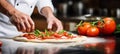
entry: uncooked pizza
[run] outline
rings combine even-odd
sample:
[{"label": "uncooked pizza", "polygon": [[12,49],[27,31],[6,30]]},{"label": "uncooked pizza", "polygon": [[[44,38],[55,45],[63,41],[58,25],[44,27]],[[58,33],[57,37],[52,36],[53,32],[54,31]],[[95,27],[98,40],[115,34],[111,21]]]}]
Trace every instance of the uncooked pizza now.
[{"label": "uncooked pizza", "polygon": [[17,41],[30,42],[72,42],[83,41],[87,38],[84,36],[82,36],[71,33],[66,31],[62,30],[58,32],[55,32],[46,30],[43,32],[42,32],[38,30],[33,31],[35,32],[29,33],[25,33],[19,36],[17,36],[13,39]]}]

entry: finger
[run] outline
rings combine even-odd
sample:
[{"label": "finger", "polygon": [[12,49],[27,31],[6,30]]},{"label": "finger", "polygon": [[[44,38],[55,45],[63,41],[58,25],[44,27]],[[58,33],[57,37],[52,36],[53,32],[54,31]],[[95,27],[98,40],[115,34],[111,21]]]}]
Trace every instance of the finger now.
[{"label": "finger", "polygon": [[20,25],[21,24],[15,24],[19,32],[20,30],[21,32]]},{"label": "finger", "polygon": [[57,28],[56,32],[60,32],[58,31],[63,30],[63,26],[61,22],[57,22],[59,23],[56,23]]},{"label": "finger", "polygon": [[52,28],[53,23],[52,22],[48,22],[48,24],[47,28],[51,30]]},{"label": "finger", "polygon": [[35,27],[35,25],[32,19],[29,17],[28,21],[30,24],[31,29],[30,30],[31,32],[34,31]]},{"label": "finger", "polygon": [[24,22],[21,22],[20,24],[20,28],[22,32],[26,32],[26,28]]},{"label": "finger", "polygon": [[29,22],[26,20],[25,21],[26,32],[30,32],[31,31],[31,27]]}]

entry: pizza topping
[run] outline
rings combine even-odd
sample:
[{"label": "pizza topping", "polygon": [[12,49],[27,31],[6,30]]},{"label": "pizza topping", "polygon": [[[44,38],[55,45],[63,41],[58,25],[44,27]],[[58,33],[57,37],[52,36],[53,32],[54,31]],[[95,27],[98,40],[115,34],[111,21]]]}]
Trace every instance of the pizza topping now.
[{"label": "pizza topping", "polygon": [[28,39],[70,39],[78,37],[74,35],[73,35],[70,33],[64,30],[62,30],[58,32],[56,32],[45,30],[45,32],[42,32],[38,30],[36,30],[32,33],[28,33],[23,35],[23,37],[26,37]]},{"label": "pizza topping", "polygon": [[24,34],[23,37],[26,37],[28,39],[35,39],[36,38],[34,34]]}]

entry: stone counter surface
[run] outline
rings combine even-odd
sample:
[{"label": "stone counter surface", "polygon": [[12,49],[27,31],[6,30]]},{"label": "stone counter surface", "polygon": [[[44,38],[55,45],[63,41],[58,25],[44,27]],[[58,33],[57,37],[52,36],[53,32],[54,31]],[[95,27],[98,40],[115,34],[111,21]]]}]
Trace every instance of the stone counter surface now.
[{"label": "stone counter surface", "polygon": [[[84,41],[80,42],[82,41],[74,43],[38,43],[24,42],[15,41],[12,39],[0,38],[0,42],[1,40],[3,44],[1,50],[2,48],[2,54],[56,54],[54,53],[59,54],[70,54],[68,53],[72,54],[77,53],[79,54],[80,53],[84,54],[88,52],[91,52],[88,54],[92,53],[91,54],[98,52],[102,52],[101,51],[97,51],[93,49],[89,49],[88,47],[93,45],[96,43],[102,43],[106,42],[106,39],[102,38],[88,38]],[[69,53],[72,52],[74,53]]]}]

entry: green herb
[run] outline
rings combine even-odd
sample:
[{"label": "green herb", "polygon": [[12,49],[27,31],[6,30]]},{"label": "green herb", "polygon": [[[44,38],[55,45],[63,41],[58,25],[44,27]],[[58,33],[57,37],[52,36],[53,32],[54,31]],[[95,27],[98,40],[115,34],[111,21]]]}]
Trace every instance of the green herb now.
[{"label": "green herb", "polygon": [[34,33],[37,37],[40,33],[40,31],[36,29],[34,32]]},{"label": "green herb", "polygon": [[61,34],[65,32],[65,30],[61,30],[57,33],[60,34]]},{"label": "green herb", "polygon": [[44,34],[40,31],[37,29],[34,31],[35,36],[38,36],[36,37],[40,36],[44,36]]},{"label": "green herb", "polygon": [[118,24],[116,28],[116,30],[119,30],[120,32],[120,24]]},{"label": "green herb", "polygon": [[50,36],[50,32],[49,31],[45,29],[45,32],[46,36],[50,37],[48,36]]},{"label": "green herb", "polygon": [[120,33],[120,24],[117,24],[116,29],[114,33],[116,34]]}]

